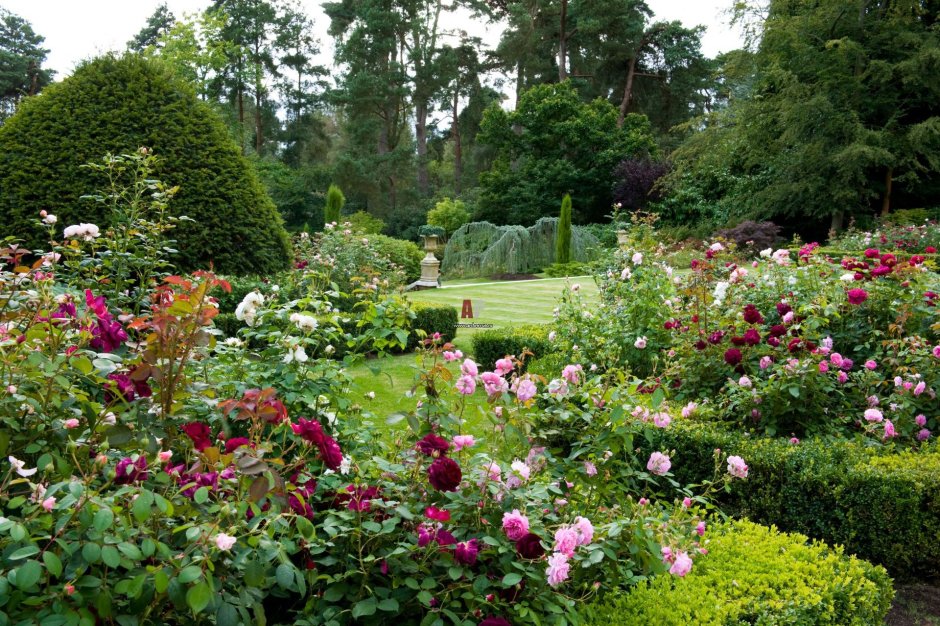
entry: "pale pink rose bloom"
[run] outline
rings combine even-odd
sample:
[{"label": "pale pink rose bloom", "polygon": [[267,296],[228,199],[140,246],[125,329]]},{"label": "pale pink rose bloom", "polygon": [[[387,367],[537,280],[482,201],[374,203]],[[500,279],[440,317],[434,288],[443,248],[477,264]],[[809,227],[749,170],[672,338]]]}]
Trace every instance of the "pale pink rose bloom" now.
[{"label": "pale pink rose bloom", "polygon": [[729,456],[727,459],[727,468],[728,472],[732,477],[745,479],[748,475],[748,468],[743,459],[739,456]]},{"label": "pale pink rose bloom", "polygon": [[931,435],[931,433],[928,429],[924,428],[919,431],[916,437],[920,441],[924,441],[928,439]]},{"label": "pale pink rose bloom", "polygon": [[73,429],[79,426],[79,420],[75,418],[65,419],[63,426],[67,429]]},{"label": "pale pink rose bloom", "polygon": [[875,370],[877,367],[877,363],[874,359],[870,359],[865,362],[865,367],[869,370]]},{"label": "pale pink rose bloom", "polygon": [[452,442],[455,451],[459,451],[465,448],[472,447],[475,443],[475,438],[471,435],[457,435],[453,437]]},{"label": "pale pink rose bloom", "polygon": [[158,454],[158,458],[161,463],[166,463],[171,459],[173,454],[172,451],[160,451]]},{"label": "pale pink rose bloom", "polygon": [[913,383],[909,381],[905,381],[904,383],[903,381],[903,388],[906,390],[910,390],[914,387]]},{"label": "pale pink rose bloom", "polygon": [[675,556],[675,560],[669,570],[669,573],[679,577],[683,577],[691,571],[693,562],[686,552],[680,552]]},{"label": "pale pink rose bloom", "polygon": [[442,355],[445,361],[449,362],[457,360],[459,358],[455,352],[451,351],[443,351]]},{"label": "pale pink rose bloom", "polygon": [[568,579],[570,566],[568,562],[568,557],[562,553],[555,553],[548,558],[548,566],[546,570],[549,586],[556,587]]},{"label": "pale pink rose bloom", "polygon": [[495,366],[496,373],[502,376],[506,375],[514,370],[514,365],[512,359],[508,358],[504,358],[496,361]]},{"label": "pale pink rose bloom", "polygon": [[913,394],[916,396],[921,394],[925,391],[926,387],[925,381],[921,381],[914,387]]},{"label": "pale pink rose bloom", "polygon": [[635,339],[634,346],[638,349],[645,349],[647,346],[647,338],[645,336]]},{"label": "pale pink rose bloom", "polygon": [[881,422],[883,419],[883,415],[881,411],[877,409],[873,408],[865,409],[864,415],[864,419],[869,422]]},{"label": "pale pink rose bloom", "polygon": [[738,385],[744,388],[752,388],[752,382],[750,378],[746,376],[742,376],[738,381]]},{"label": "pale pink rose bloom", "polygon": [[582,370],[582,366],[579,364],[569,364],[563,368],[562,377],[571,384],[577,384],[579,380]]},{"label": "pale pink rose bloom", "polygon": [[697,525],[695,529],[695,532],[700,536],[704,536],[706,529],[706,524],[704,521],[700,521]]},{"label": "pale pink rose bloom", "polygon": [[664,412],[659,412],[653,415],[653,421],[655,426],[659,428],[665,428],[669,426],[671,422],[671,417],[668,413]]},{"label": "pale pink rose bloom", "polygon": [[537,391],[536,386],[530,379],[524,379],[519,382],[516,391],[517,398],[522,402],[526,402],[535,396]]},{"label": "pale pink rose bloom", "polygon": [[647,466],[648,471],[656,475],[665,475],[671,467],[671,462],[669,457],[661,452],[657,451],[652,453],[648,461]]},{"label": "pale pink rose bloom", "polygon": [[228,535],[224,533],[220,533],[215,536],[214,541],[216,545],[219,549],[223,551],[227,551],[231,549],[237,541],[236,537]]},{"label": "pale pink rose bloom", "polygon": [[682,502],[682,506],[685,508],[689,508],[692,504],[692,502],[690,498],[689,497],[685,497]]},{"label": "pale pink rose bloom", "polygon": [[897,434],[895,428],[893,424],[890,420],[885,420],[884,425],[884,433],[883,438],[886,439],[895,437]]},{"label": "pale pink rose bloom", "polygon": [[768,356],[764,356],[759,360],[759,365],[762,370],[769,368],[773,364],[773,359]]},{"label": "pale pink rose bloom", "polygon": [[463,395],[470,395],[474,393],[476,386],[474,378],[469,375],[465,375],[459,378],[455,386],[458,392]]},{"label": "pale pink rose bloom", "polygon": [[649,500],[645,497],[641,497],[638,501],[639,506],[645,506],[649,504]]},{"label": "pale pink rose bloom", "polygon": [[461,366],[461,371],[464,375],[471,376],[478,376],[478,366],[473,360],[468,358],[469,359],[465,359]]},{"label": "pale pink rose bloom", "polygon": [[795,437],[791,437],[789,441],[789,443],[794,445],[799,444],[800,440],[799,439]]},{"label": "pale pink rose bloom", "polygon": [[56,499],[54,496],[50,496],[42,501],[41,505],[47,512],[51,512],[54,508],[56,503]]},{"label": "pale pink rose bloom", "polygon": [[510,512],[504,513],[502,524],[503,529],[507,536],[512,541],[517,541],[529,532],[529,522],[527,517],[521,514],[517,508]]},{"label": "pale pink rose bloom", "polygon": [[593,463],[589,461],[584,461],[584,467],[585,471],[588,476],[593,476],[597,475],[597,468]]},{"label": "pale pink rose bloom", "polygon": [[845,372],[840,370],[838,373],[837,380],[842,384],[846,383],[848,380],[848,376]]},{"label": "pale pink rose bloom", "polygon": [[579,516],[575,518],[574,527],[577,531],[579,536],[578,541],[578,545],[587,545],[591,543],[593,539],[594,529],[592,523],[586,518]]},{"label": "pale pink rose bloom", "polygon": [[520,460],[516,459],[511,465],[511,470],[520,477],[523,481],[527,481],[530,476],[531,468],[524,462]]},{"label": "pale pink rose bloom", "polygon": [[508,382],[497,372],[483,372],[481,379],[484,385],[484,389],[488,396],[498,395],[508,390]]},{"label": "pale pink rose bloom", "polygon": [[789,311],[783,316],[782,321],[786,324],[791,324],[793,321],[795,316],[793,312],[794,311]]},{"label": "pale pink rose bloom", "polygon": [[867,400],[869,407],[875,407],[879,406],[880,402],[877,396],[872,395],[867,398]]},{"label": "pale pink rose bloom", "polygon": [[838,367],[842,366],[843,361],[843,357],[838,353],[833,353],[830,357],[831,362]]},{"label": "pale pink rose bloom", "polygon": [[682,417],[687,418],[694,414],[698,407],[697,403],[693,402],[689,402],[682,410]]},{"label": "pale pink rose bloom", "polygon": [[503,407],[499,406],[493,408],[496,417],[501,418],[503,414]]},{"label": "pale pink rose bloom", "polygon": [[923,427],[926,425],[926,419],[925,415],[921,414],[918,414],[915,418],[915,422],[918,426]]},{"label": "pale pink rose bloom", "polygon": [[574,551],[578,544],[578,532],[573,528],[566,526],[557,530],[554,535],[555,543],[554,550],[563,554],[569,557],[573,556]]}]

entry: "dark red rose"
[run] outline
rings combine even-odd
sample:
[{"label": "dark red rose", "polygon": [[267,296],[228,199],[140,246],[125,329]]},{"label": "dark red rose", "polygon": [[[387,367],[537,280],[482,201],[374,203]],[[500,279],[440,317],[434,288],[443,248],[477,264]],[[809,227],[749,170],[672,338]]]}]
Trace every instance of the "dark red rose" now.
[{"label": "dark red rose", "polygon": [[519,539],[516,543],[517,551],[522,558],[529,559],[539,559],[546,553],[540,542],[540,538],[535,534],[530,532]]},{"label": "dark red rose", "polygon": [[717,344],[721,342],[725,334],[724,332],[719,330],[720,331],[715,331],[709,335],[708,339],[709,343],[713,344]]},{"label": "dark red rose", "polygon": [[743,356],[740,350],[736,348],[732,348],[727,350],[724,354],[724,359],[727,364],[733,366],[739,364],[742,360]]},{"label": "dark red rose", "polygon": [[458,464],[450,458],[441,456],[435,459],[428,470],[429,483],[436,489],[440,491],[456,491],[462,479],[462,475],[461,470]]},{"label": "dark red rose", "polygon": [[733,336],[730,341],[735,346],[742,346],[746,344],[746,339],[742,336]]},{"label": "dark red rose", "polygon": [[242,437],[235,437],[230,439],[225,442],[225,451],[227,455],[233,452],[238,448],[244,446],[250,446],[250,442],[249,439]]},{"label": "dark red rose", "polygon": [[194,447],[197,451],[201,451],[212,445],[209,426],[200,422],[190,422],[182,426],[181,430],[192,440]]},{"label": "dark red rose", "polygon": [[752,346],[761,343],[761,337],[759,333],[756,329],[752,328],[747,330],[744,334],[743,338],[745,343]]},{"label": "dark red rose", "polygon": [[433,433],[429,433],[416,444],[417,449],[427,456],[437,456],[446,454],[451,444],[441,437]]},{"label": "dark red rose", "polygon": [[779,338],[774,336],[771,336],[766,339],[766,343],[772,346],[773,347],[777,347],[779,346],[781,342]]},{"label": "dark red rose", "polygon": [[764,319],[754,304],[749,304],[744,307],[743,317],[745,321],[750,324],[756,324],[763,323]]},{"label": "dark red rose", "polygon": [[782,302],[778,302],[776,305],[776,309],[778,313],[781,317],[792,310],[792,307],[788,303]]},{"label": "dark red rose", "polygon": [[785,335],[787,331],[786,326],[779,324],[771,327],[769,332],[770,336],[775,337],[779,337]]},{"label": "dark red rose", "polygon": [[455,544],[455,548],[454,557],[456,562],[462,565],[472,566],[476,563],[479,551],[479,544],[477,539],[473,538],[467,541]]},{"label": "dark red rose", "polygon": [[706,349],[707,345],[705,341],[699,340],[693,345],[696,349],[701,351]]},{"label": "dark red rose", "polygon": [[479,622],[478,626],[512,626],[511,622],[502,617],[498,616],[491,616]]},{"label": "dark red rose", "polygon": [[317,446],[321,459],[328,468],[335,471],[339,468],[342,462],[342,453],[340,447],[334,439],[325,434],[320,423],[315,420],[308,420],[304,418],[298,418],[297,423],[291,425],[293,431],[303,439]]}]

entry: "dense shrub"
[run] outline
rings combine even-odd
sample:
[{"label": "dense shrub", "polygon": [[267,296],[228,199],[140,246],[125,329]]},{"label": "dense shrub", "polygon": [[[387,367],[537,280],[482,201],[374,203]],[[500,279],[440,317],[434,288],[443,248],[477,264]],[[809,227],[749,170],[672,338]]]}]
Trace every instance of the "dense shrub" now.
[{"label": "dense shrub", "polygon": [[614,178],[613,197],[614,202],[619,204],[628,211],[635,211],[644,209],[648,203],[660,201],[663,196],[662,190],[656,187],[661,178],[668,174],[671,168],[669,162],[652,160],[647,157],[637,157],[623,160],[617,166],[613,173]]},{"label": "dense shrub", "polygon": [[694,570],[682,579],[661,577],[639,585],[627,595],[609,597],[599,604],[589,623],[600,626],[619,623],[720,626],[735,624],[769,624],[784,625],[821,624],[861,626],[882,623],[893,598],[891,580],[883,569],[844,555],[842,550],[814,542],[809,545],[805,536],[779,533],[775,530],[742,520],[706,534],[708,554],[699,560]]},{"label": "dense shrub", "polygon": [[385,227],[385,223],[380,219],[373,216],[365,211],[361,210],[349,215],[346,219],[351,224],[353,230],[367,234],[381,234]]},{"label": "dense shrub", "polygon": [[536,358],[549,353],[551,347],[548,337],[549,328],[537,325],[523,325],[521,326],[486,330],[473,335],[472,342],[472,348],[474,359],[484,367],[492,367],[496,360],[501,359],[507,355],[521,355],[526,349],[533,354],[529,358]]},{"label": "dense shrub", "polygon": [[711,478],[715,467],[715,450],[744,457],[749,467],[749,480],[718,499],[724,511],[735,516],[746,516],[758,522],[777,524],[784,530],[800,532],[829,543],[844,545],[849,552],[885,566],[894,576],[940,575],[940,547],[935,540],[940,534],[940,453],[933,448],[918,453],[888,454],[886,450],[844,440],[808,439],[793,444],[784,439],[751,438],[716,425],[679,421],[648,441],[638,442],[645,450],[673,449],[673,470],[678,480],[692,483]]},{"label": "dense shrub", "polygon": [[780,227],[772,222],[757,222],[748,219],[733,227],[717,231],[716,235],[721,238],[734,243],[740,251],[749,251],[754,254],[773,245],[780,240]]},{"label": "dense shrub", "polygon": [[453,200],[448,197],[446,197],[434,205],[427,215],[427,224],[439,227],[443,229],[447,235],[451,234],[459,228],[470,221],[470,215],[461,199]]},{"label": "dense shrub", "polygon": [[420,338],[415,331],[420,330],[424,331],[426,337],[431,337],[436,333],[440,333],[440,341],[446,343],[454,340],[457,332],[458,313],[455,307],[442,305],[438,306],[421,303],[415,303],[413,307],[415,318],[412,323],[412,332],[409,338],[408,348],[413,349],[419,344]]},{"label": "dense shrub", "polygon": [[563,264],[555,263],[544,268],[543,271],[546,277],[555,278],[583,276],[590,274],[592,270],[592,265],[588,263],[572,262]]},{"label": "dense shrub", "polygon": [[406,283],[417,280],[421,274],[421,261],[424,255],[419,247],[413,242],[378,234],[369,234],[368,238],[372,245],[378,253],[386,257],[393,263],[404,270]]},{"label": "dense shrub", "polygon": [[129,55],[103,57],[80,66],[71,77],[46,89],[40,96],[26,100],[0,130],[0,228],[34,248],[46,239],[35,218],[41,209],[57,215],[59,228],[78,223],[106,224],[108,206],[79,199],[108,185],[102,174],[81,165],[99,160],[107,153],[127,153],[147,145],[160,160],[155,175],[166,183],[181,188],[168,207],[172,215],[190,217],[171,233],[181,253],[172,260],[179,267],[188,269],[212,266],[226,273],[271,272],[287,265],[291,248],[280,217],[249,164],[232,141],[221,119],[183,83],[158,63]]},{"label": "dense shrub", "polygon": [[919,221],[907,224],[907,220],[899,221],[885,221],[872,230],[862,230],[855,228],[850,228],[835,239],[830,240],[829,245],[834,248],[860,252],[872,247],[894,251],[903,251],[918,254],[929,253],[940,248],[940,223],[935,218],[934,221]]}]

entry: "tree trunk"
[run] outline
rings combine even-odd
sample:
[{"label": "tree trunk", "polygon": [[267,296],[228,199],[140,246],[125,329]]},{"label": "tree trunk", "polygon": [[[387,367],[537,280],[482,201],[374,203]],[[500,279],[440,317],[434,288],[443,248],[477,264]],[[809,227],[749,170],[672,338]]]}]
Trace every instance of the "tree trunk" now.
[{"label": "tree trunk", "polygon": [[240,147],[242,154],[245,154],[244,120],[245,117],[244,112],[244,107],[243,90],[240,84],[237,90],[237,102],[239,126],[239,135]]},{"label": "tree trunk", "polygon": [[893,167],[889,167],[886,172],[885,181],[885,190],[882,203],[881,214],[882,216],[886,216],[890,213],[891,207],[891,200],[893,181]]},{"label": "tree trunk", "polygon": [[453,117],[452,130],[452,136],[454,143],[454,190],[456,195],[461,194],[461,184],[463,172],[462,153],[461,136],[459,126],[458,110],[459,96],[459,82],[457,86],[454,90],[453,99],[453,108],[452,113]]},{"label": "tree trunk", "polygon": [[620,104],[617,124],[618,128],[622,127],[632,98],[632,92],[634,79],[636,71],[636,54],[629,60],[626,82],[622,99]]},{"label": "tree trunk", "polygon": [[558,60],[559,82],[564,82],[567,78],[567,0],[562,0],[561,5],[560,31],[558,55]]},{"label": "tree trunk", "polygon": [[830,235],[834,235],[842,231],[844,227],[844,213],[842,210],[838,210],[832,214],[831,219],[830,230],[829,228]]},{"label": "tree trunk", "polygon": [[517,64],[517,68],[515,102],[515,109],[518,111],[524,87],[524,69],[521,59]]},{"label": "tree trunk", "polygon": [[417,179],[418,189],[421,194],[427,196],[429,188],[427,132],[428,102],[423,98],[415,102],[415,133],[417,145]]}]

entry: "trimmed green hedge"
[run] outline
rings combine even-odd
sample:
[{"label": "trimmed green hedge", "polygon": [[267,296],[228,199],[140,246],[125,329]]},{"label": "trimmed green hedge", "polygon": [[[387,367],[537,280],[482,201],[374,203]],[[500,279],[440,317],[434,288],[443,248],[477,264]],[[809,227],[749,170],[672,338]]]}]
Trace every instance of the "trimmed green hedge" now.
[{"label": "trimmed green hedge", "polygon": [[472,340],[472,348],[474,359],[485,369],[491,369],[497,360],[509,355],[519,356],[526,349],[534,354],[526,359],[526,364],[532,359],[548,354],[550,350],[550,343],[548,339],[548,326],[532,325],[522,326],[487,330],[474,334]]},{"label": "trimmed green hedge", "polygon": [[107,188],[106,176],[81,166],[89,162],[101,162],[106,153],[130,153],[145,145],[159,158],[155,177],[181,189],[168,206],[172,215],[191,217],[169,233],[180,252],[170,260],[182,270],[213,267],[216,272],[239,274],[251,273],[268,274],[288,266],[293,252],[281,218],[252,167],[231,138],[221,117],[165,65],[130,53],[120,57],[107,55],[82,64],[72,75],[44,90],[40,95],[23,100],[16,113],[0,127],[0,231],[23,239],[29,249],[46,245],[46,234],[37,224],[40,209],[58,215],[57,234],[70,224],[93,222],[104,228],[109,218],[108,206],[79,198]]},{"label": "trimmed green hedge", "polygon": [[805,535],[779,533],[774,527],[769,528],[746,521],[739,521],[707,534],[709,553],[696,559],[692,571],[683,578],[664,575],[639,585],[624,595],[605,598],[594,606],[588,624],[602,626],[613,624],[701,625],[718,626],[745,624],[804,625],[867,625],[883,623],[893,597],[892,583],[884,569],[854,558],[844,556],[841,548],[831,548],[820,542],[807,543]]},{"label": "trimmed green hedge", "polygon": [[423,330],[428,337],[437,332],[441,334],[444,343],[453,341],[457,333],[458,315],[457,309],[451,306],[441,305],[433,305],[421,303],[413,303],[415,318],[412,323],[412,332],[409,338],[408,349],[413,350],[417,347],[420,340],[415,330]]},{"label": "trimmed green hedge", "polygon": [[886,567],[894,575],[907,578],[919,576],[934,577],[940,575],[940,453],[934,448],[917,453],[891,454],[883,448],[842,440],[808,439],[794,445],[783,439],[753,439],[716,425],[676,420],[669,429],[658,430],[651,441],[639,440],[643,455],[655,450],[671,450],[672,470],[679,484],[698,483],[714,476],[716,448],[721,450],[720,461],[733,454],[743,457],[749,466],[749,479],[735,482],[731,491],[718,495],[718,505],[728,514],[778,526],[835,544],[845,545],[847,551]]}]

